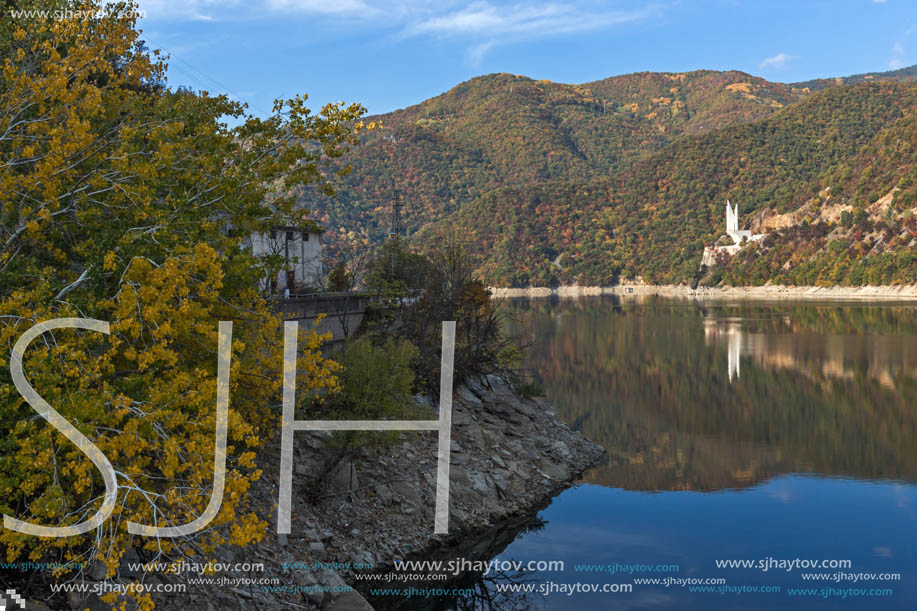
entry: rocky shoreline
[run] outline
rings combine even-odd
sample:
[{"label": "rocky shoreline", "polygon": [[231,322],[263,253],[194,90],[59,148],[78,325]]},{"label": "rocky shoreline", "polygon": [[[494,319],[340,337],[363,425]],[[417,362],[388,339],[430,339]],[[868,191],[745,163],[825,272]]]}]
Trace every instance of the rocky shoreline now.
[{"label": "rocky shoreline", "polygon": [[[291,608],[296,609],[368,610],[373,608],[358,591],[337,592],[317,590],[367,585],[354,577],[357,572],[383,574],[399,559],[427,559],[440,554],[484,560],[510,542],[520,526],[605,454],[602,447],[590,442],[559,419],[552,406],[544,400],[519,397],[503,379],[495,376],[477,376],[456,387],[454,394],[451,458],[449,535],[433,535],[437,442],[436,433],[405,433],[392,445],[364,448],[329,471],[326,466],[337,458],[324,431],[298,433],[295,441],[292,533],[286,537],[276,534],[276,505],[278,496],[279,442],[268,447],[262,460],[264,474],[252,491],[263,518],[270,524],[262,542],[243,548],[217,550],[220,562],[264,562],[264,572],[243,574],[223,573],[225,577],[274,578],[295,592],[263,593],[258,585],[226,589],[189,587],[186,594],[157,599],[157,609]],[[309,480],[325,471],[327,475],[310,489],[319,491],[308,501]],[[417,396],[414,401],[436,411],[428,398]]]},{"label": "rocky shoreline", "polygon": [[676,298],[722,300],[814,300],[837,301],[917,301],[917,285],[844,287],[789,286],[775,285],[732,287],[701,287],[693,288],[683,285],[653,285],[634,283],[607,287],[570,285],[553,288],[545,287],[512,288],[490,287],[491,294],[497,298],[539,298],[548,297],[575,298],[587,296],[614,295],[627,297],[654,296]]}]

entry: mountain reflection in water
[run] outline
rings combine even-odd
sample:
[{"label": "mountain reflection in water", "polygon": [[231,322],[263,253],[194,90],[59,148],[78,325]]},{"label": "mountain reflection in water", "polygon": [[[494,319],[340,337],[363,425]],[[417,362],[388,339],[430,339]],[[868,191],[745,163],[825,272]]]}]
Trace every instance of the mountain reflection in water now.
[{"label": "mountain reflection in water", "polygon": [[609,451],[608,464],[587,474],[585,482],[633,490],[712,490],[745,487],[775,475],[796,472],[875,479],[916,480],[917,472],[917,310],[912,306],[885,306],[794,304],[738,304],[648,300],[642,303],[614,298],[593,298],[577,301],[518,301],[509,303],[517,331],[530,346],[528,368],[541,381],[561,416]]},{"label": "mountain reflection in water", "polygon": [[[587,611],[593,609],[671,609],[680,611],[885,609],[910,610],[917,606],[917,354],[917,306],[892,304],[734,303],[624,298],[588,298],[575,301],[523,300],[506,302],[513,332],[527,345],[525,366],[540,383],[561,417],[607,450],[607,461],[584,475],[583,484],[564,491],[535,516],[502,526],[462,549],[443,550],[442,554],[481,559],[564,561],[565,570],[493,576],[466,574],[447,584],[474,589],[470,596],[373,600],[382,609],[435,611],[514,609]],[[801,571],[717,568],[718,559],[850,559],[849,573],[899,574],[896,581],[805,581]],[[615,593],[508,594],[500,589],[518,580],[541,587],[562,584],[630,584],[633,591]],[[729,587],[780,588],[778,593],[693,592],[684,586],[646,585],[635,578],[722,578]],[[791,588],[891,588],[892,594],[883,598],[790,595]],[[613,564],[676,565],[669,573],[580,571],[576,566]]]}]

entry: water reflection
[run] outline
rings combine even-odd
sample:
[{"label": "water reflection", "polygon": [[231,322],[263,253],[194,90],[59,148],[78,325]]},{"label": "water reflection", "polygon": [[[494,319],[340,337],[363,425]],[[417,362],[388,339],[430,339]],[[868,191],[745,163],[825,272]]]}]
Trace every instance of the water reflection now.
[{"label": "water reflection", "polygon": [[[469,596],[403,600],[388,608],[409,609],[718,609],[911,609],[917,597],[917,368],[917,308],[908,305],[814,304],[810,303],[738,304],[605,298],[574,301],[510,301],[514,332],[528,345],[526,366],[565,420],[607,449],[607,462],[585,474],[584,484],[563,493],[539,514],[500,529],[462,550],[443,551],[449,557],[565,561],[564,573],[501,575],[492,581],[470,572],[448,586],[471,588]],[[723,577],[732,585],[784,587],[781,595],[731,596],[691,593],[687,589],[641,586],[628,595],[517,595],[502,599],[497,587],[521,578],[546,583],[633,583],[633,578],[654,576],[576,572],[574,565],[613,563],[678,564],[677,577]],[[877,583],[802,582],[799,574],[715,569],[717,558],[850,558],[854,572],[900,573],[893,597],[881,599],[789,598],[785,590],[796,587],[876,587]]]},{"label": "water reflection", "polygon": [[[520,537],[502,555],[522,559],[558,558],[570,564],[638,563],[679,565],[676,577],[719,577],[734,586],[780,586],[781,594],[733,595],[703,594],[676,587],[634,587],[633,595],[614,597],[584,594],[545,598],[541,602],[546,609],[735,609],[912,609],[917,596],[917,362],[917,308],[908,305],[816,304],[809,303],[737,304],[652,300],[587,299],[573,302],[515,302],[516,329],[530,345],[528,366],[562,416],[608,450],[608,463],[586,474],[586,485],[565,492],[540,515],[548,524],[541,532]],[[800,574],[716,569],[717,558],[849,558],[854,572],[899,573],[890,598],[788,597],[790,588],[871,588],[890,584],[803,581]],[[652,575],[606,575],[566,570],[565,574],[540,574],[541,581],[624,583]]]},{"label": "water reflection", "polygon": [[612,299],[593,299],[576,302],[516,302],[511,305],[518,321],[516,328],[532,346],[528,365],[562,415],[609,451],[609,464],[590,473],[586,481],[619,488],[642,490],[711,490],[746,487],[781,473],[802,472],[836,476],[914,480],[917,476],[917,319],[913,306],[857,306],[797,304],[711,304],[653,301],[637,303]]},{"label": "water reflection", "polygon": [[[763,324],[761,319],[748,319],[732,316],[724,317],[719,309],[702,308],[702,315],[705,343],[708,347],[725,346],[727,350],[727,374],[730,380],[741,376],[741,361],[743,357],[753,360],[757,366],[774,369],[787,368],[807,375],[815,368],[825,378],[851,380],[860,372],[891,390],[896,390],[895,379],[903,375],[913,380],[917,375],[917,351],[908,336],[879,334],[821,333],[807,330],[804,324],[794,324],[791,314],[777,312]],[[914,311],[907,306],[897,309],[902,317],[914,317]]]}]

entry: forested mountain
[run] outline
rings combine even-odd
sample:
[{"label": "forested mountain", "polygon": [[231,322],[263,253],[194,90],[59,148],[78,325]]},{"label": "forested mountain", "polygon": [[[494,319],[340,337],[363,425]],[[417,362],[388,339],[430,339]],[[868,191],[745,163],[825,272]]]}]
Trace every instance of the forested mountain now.
[{"label": "forested mountain", "polygon": [[[444,234],[457,235],[471,246],[486,282],[496,285],[604,284],[638,276],[652,282],[758,283],[774,280],[796,283],[914,282],[913,227],[915,112],[917,105],[916,69],[788,85],[770,82],[739,72],[637,73],[579,85],[565,85],[501,73],[475,78],[423,103],[379,117],[385,128],[372,132],[345,160],[354,170],[340,183],[335,201],[306,195],[333,246],[358,235],[379,241],[390,229],[391,200],[400,198],[405,230],[419,246]],[[773,229],[771,238],[716,269],[698,273],[701,251],[722,233],[724,199],[739,203],[742,219]],[[841,267],[811,260],[824,256],[829,241],[832,254],[846,252],[849,264]],[[896,187],[900,188],[885,204],[872,205]],[[882,255],[882,272],[874,271]]]},{"label": "forested mountain", "polygon": [[667,145],[681,134],[701,132],[767,117],[784,105],[803,98],[809,90],[773,83],[739,72],[700,71],[680,74],[643,73],[620,76],[581,85],[567,85],[507,74],[494,74],[471,79],[436,97],[408,108],[368,119],[382,122],[383,128],[367,134],[363,144],[343,161],[354,169],[341,183],[336,201],[308,199],[333,240],[341,226],[382,237],[390,228],[390,203],[396,195],[403,201],[405,226],[411,232],[491,190],[512,185],[525,185],[556,180],[583,180],[612,176],[617,170]]},{"label": "forested mountain", "polygon": [[[797,240],[821,249],[818,240],[833,231],[819,213],[829,194],[831,203],[864,210],[898,184],[894,216],[913,206],[914,157],[914,118],[917,107],[917,85],[906,83],[868,83],[827,89],[767,119],[697,136],[683,137],[661,151],[633,164],[608,181],[564,182],[501,189],[482,196],[421,235],[459,231],[480,257],[482,274],[489,283],[524,286],[560,283],[609,284],[620,276],[660,283],[700,280],[696,275],[704,245],[714,242],[724,230],[724,203],[727,198],[740,204],[743,218],[774,216],[807,206],[813,209],[763,242],[757,250],[750,246],[725,269],[732,283],[762,282],[793,274],[782,268],[788,256],[800,257]],[[863,233],[876,231],[867,214],[859,214]],[[914,274],[911,261],[886,281],[902,280],[897,273]],[[901,217],[901,232],[913,232],[914,220]],[[768,252],[766,273],[759,270],[761,250]],[[788,282],[802,284],[822,280],[818,278],[789,278]]]}]

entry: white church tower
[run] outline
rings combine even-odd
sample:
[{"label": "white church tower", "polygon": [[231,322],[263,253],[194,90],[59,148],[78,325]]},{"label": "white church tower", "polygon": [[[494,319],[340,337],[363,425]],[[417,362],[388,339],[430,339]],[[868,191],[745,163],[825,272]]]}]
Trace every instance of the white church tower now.
[{"label": "white church tower", "polygon": [[738,222],[738,205],[731,206],[729,200],[727,200],[726,207],[726,233],[733,241],[735,245],[740,245],[743,240],[748,241],[757,241],[764,237],[763,235],[754,235],[748,230],[740,230]]},{"label": "white church tower", "polygon": [[726,235],[732,239],[733,244],[720,246],[714,245],[705,247],[701,261],[701,268],[716,265],[718,253],[725,253],[730,256],[734,255],[742,249],[745,243],[756,242],[762,240],[766,234],[754,234],[749,230],[740,230],[738,217],[739,215],[737,203],[734,207],[728,199],[726,205]]},{"label": "white church tower", "polygon": [[727,233],[738,232],[738,208],[737,203],[733,209],[727,199],[726,208],[726,229]]}]

